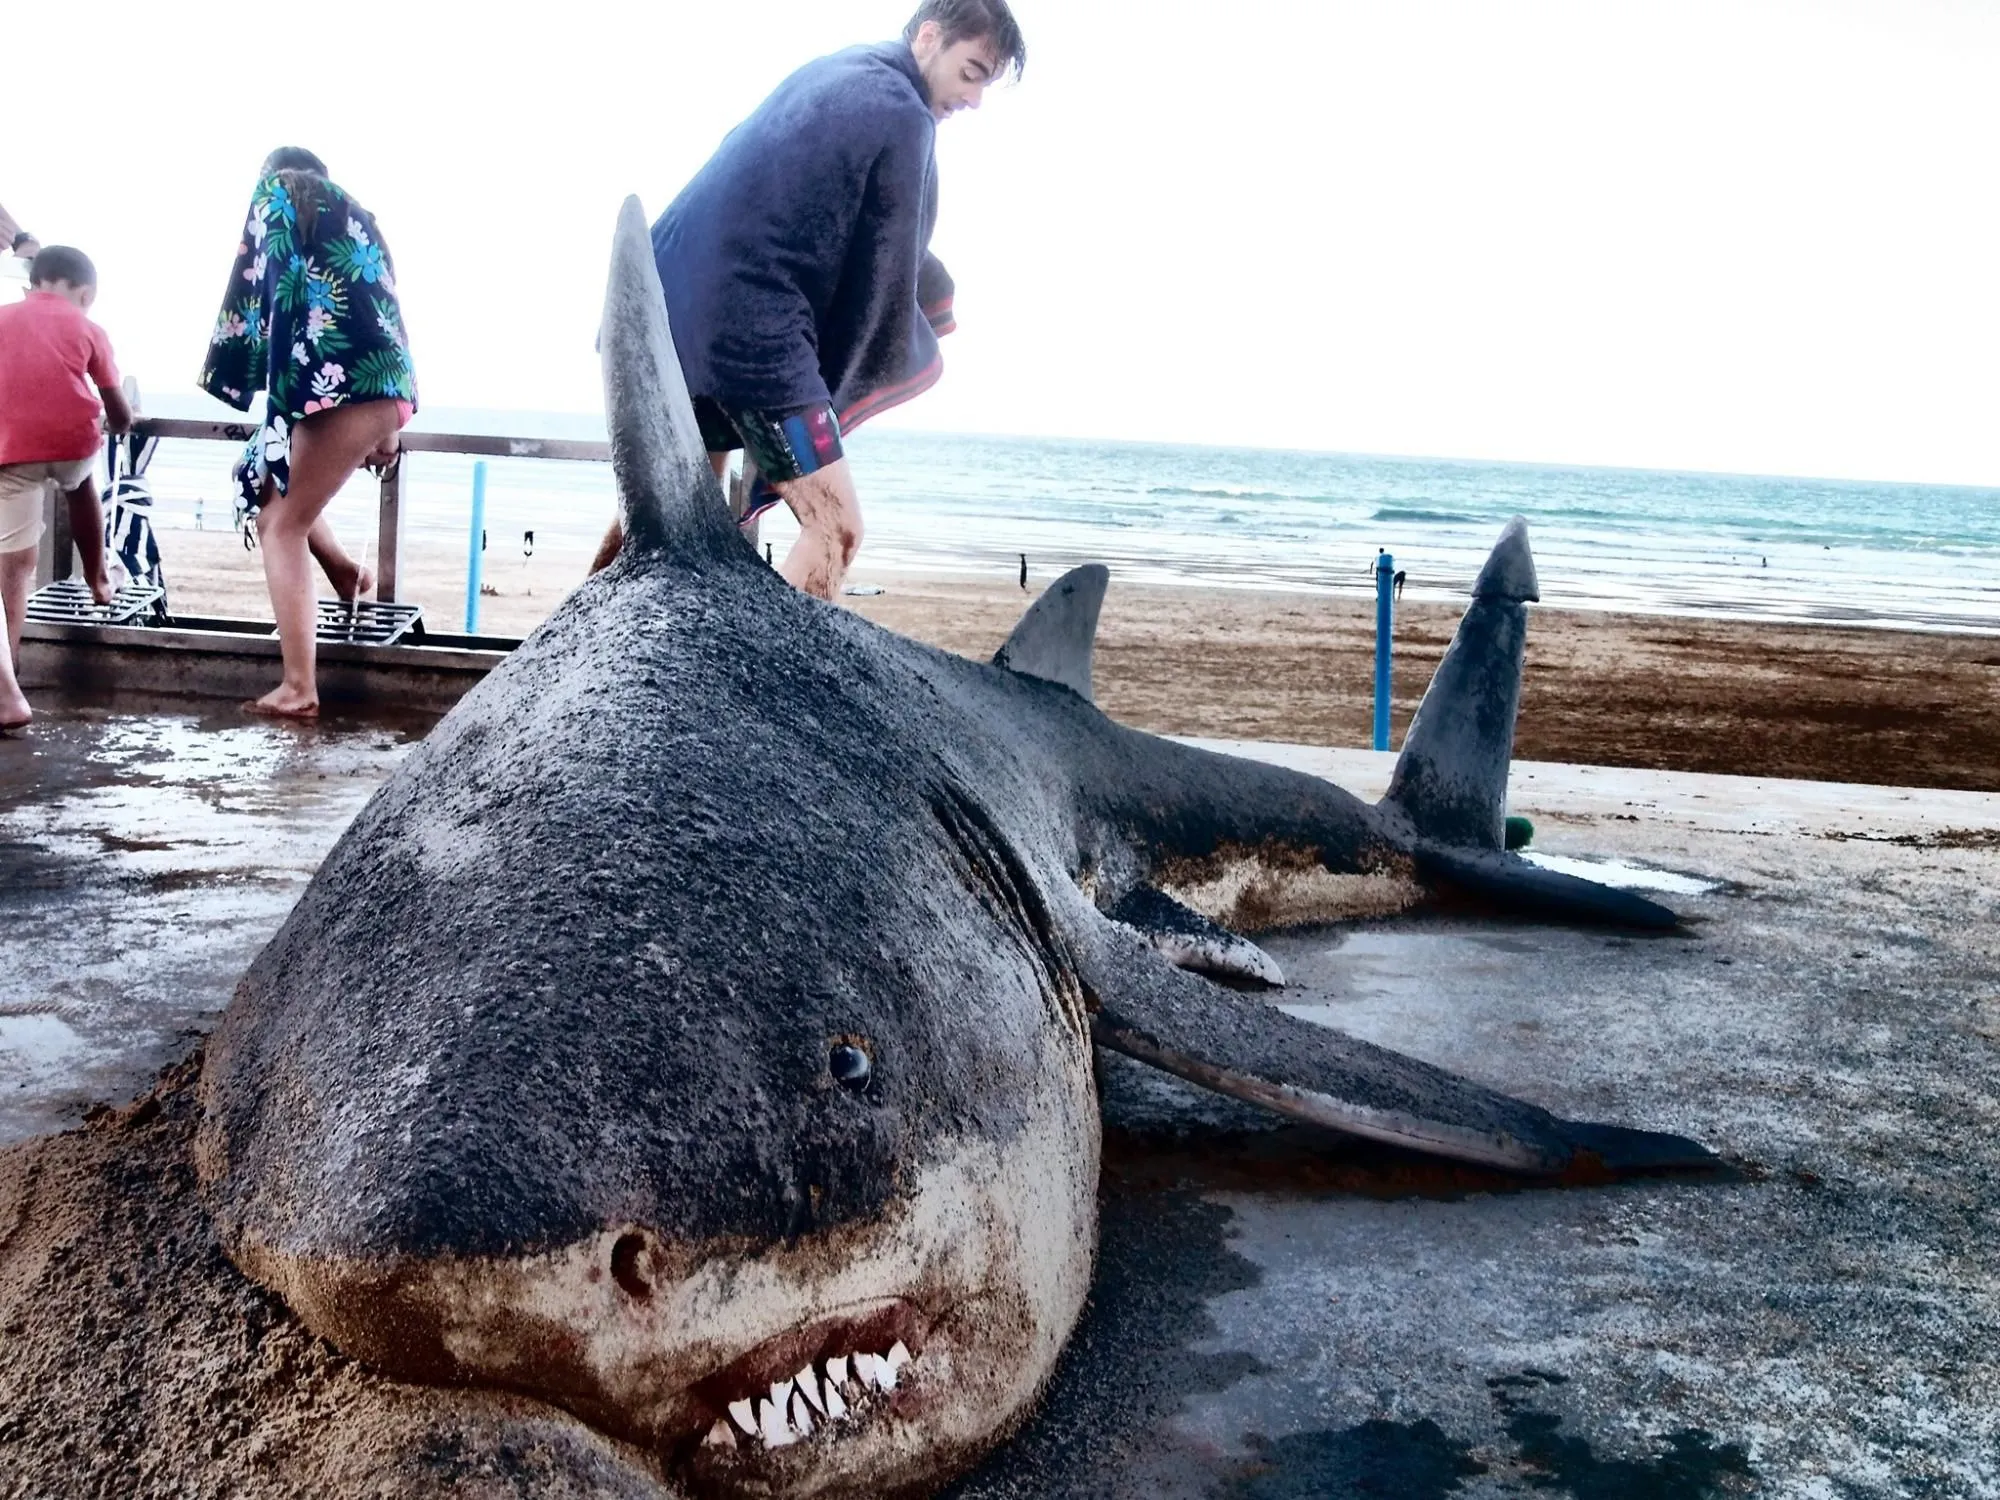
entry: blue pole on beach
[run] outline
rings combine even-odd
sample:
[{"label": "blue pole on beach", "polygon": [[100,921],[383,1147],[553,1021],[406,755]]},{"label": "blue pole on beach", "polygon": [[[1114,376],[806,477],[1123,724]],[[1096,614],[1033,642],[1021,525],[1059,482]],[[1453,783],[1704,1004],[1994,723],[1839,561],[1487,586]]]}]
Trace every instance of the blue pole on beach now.
[{"label": "blue pole on beach", "polygon": [[1393,558],[1385,551],[1379,551],[1376,567],[1377,597],[1373,737],[1374,750],[1385,751],[1390,748],[1390,716],[1392,672],[1393,584],[1395,572]]},{"label": "blue pole on beach", "polygon": [[484,539],[487,466],[484,461],[477,461],[473,471],[473,493],[465,619],[465,633],[477,634],[482,581],[483,547]]}]

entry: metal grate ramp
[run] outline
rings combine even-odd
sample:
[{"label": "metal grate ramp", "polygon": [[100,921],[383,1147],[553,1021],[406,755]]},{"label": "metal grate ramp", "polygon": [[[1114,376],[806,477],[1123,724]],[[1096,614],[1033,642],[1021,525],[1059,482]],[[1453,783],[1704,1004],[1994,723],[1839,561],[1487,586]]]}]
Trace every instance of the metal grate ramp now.
[{"label": "metal grate ramp", "polygon": [[357,644],[385,646],[397,643],[407,636],[423,636],[421,605],[362,601],[352,604],[343,601],[322,599],[318,601],[317,640],[323,644]]},{"label": "metal grate ramp", "polygon": [[28,621],[57,624],[127,625],[139,622],[164,598],[164,591],[156,585],[128,581],[118,589],[110,605],[98,605],[81,579],[71,579],[53,581],[30,596],[25,617]]}]

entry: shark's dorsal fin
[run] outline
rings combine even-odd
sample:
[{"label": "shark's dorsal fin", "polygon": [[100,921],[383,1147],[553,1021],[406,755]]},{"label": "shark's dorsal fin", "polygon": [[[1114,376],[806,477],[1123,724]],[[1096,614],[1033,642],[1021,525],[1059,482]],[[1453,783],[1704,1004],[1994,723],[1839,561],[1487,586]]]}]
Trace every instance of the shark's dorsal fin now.
[{"label": "shark's dorsal fin", "polygon": [[636,195],[625,200],[616,231],[600,339],[607,422],[626,546],[682,554],[716,552],[735,538],[720,484],[709,462],[673,342],[645,214]]},{"label": "shark's dorsal fin", "polygon": [[1108,585],[1108,568],[1091,563],[1072,570],[1050,586],[1028,610],[993,659],[995,666],[1069,687],[1088,701],[1094,701],[1093,684],[1094,643],[1103,601]]},{"label": "shark's dorsal fin", "polygon": [[1409,727],[1386,801],[1402,809],[1420,834],[1443,843],[1497,850],[1503,847],[1506,797],[1526,640],[1526,603],[1540,599],[1525,518],[1517,516],[1507,525],[1474,584],[1473,599]]}]

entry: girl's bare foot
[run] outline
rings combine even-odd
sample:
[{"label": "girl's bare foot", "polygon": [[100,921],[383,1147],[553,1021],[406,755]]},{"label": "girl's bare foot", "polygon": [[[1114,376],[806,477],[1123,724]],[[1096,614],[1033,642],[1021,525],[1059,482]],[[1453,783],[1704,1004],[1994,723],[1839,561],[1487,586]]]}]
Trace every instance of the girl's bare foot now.
[{"label": "girl's bare foot", "polygon": [[247,712],[264,716],[297,720],[316,720],[319,715],[319,703],[316,697],[303,695],[281,684],[281,686],[257,700],[242,705]]},{"label": "girl's bare foot", "polygon": [[365,565],[358,565],[344,580],[329,578],[334,585],[337,597],[342,601],[351,605],[373,591],[376,585],[376,579],[372,570]]},{"label": "girl's bare foot", "polygon": [[24,697],[17,691],[0,699],[0,734],[26,728],[32,721],[33,716],[30,707]]}]

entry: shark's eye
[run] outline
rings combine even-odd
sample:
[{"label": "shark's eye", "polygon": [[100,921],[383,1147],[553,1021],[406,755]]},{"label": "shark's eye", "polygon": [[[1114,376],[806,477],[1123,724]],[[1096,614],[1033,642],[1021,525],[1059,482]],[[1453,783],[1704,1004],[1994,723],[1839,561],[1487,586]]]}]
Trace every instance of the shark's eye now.
[{"label": "shark's eye", "polygon": [[836,1082],[855,1092],[865,1091],[872,1075],[872,1062],[867,1052],[861,1047],[848,1042],[841,1042],[832,1046],[829,1057],[829,1072]]}]

